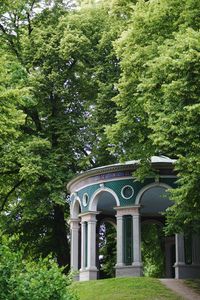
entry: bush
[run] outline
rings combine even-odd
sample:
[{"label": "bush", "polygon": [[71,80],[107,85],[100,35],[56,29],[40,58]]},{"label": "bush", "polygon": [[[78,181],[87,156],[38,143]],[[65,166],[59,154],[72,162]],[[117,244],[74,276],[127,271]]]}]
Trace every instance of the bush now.
[{"label": "bush", "polygon": [[69,275],[68,277],[62,273],[62,269],[58,268],[57,264],[52,258],[48,257],[44,259],[39,259],[39,261],[28,261],[23,259],[23,251],[13,252],[9,241],[4,237],[2,237],[0,247],[0,299],[9,300],[73,300],[78,299],[70,287],[71,281]]},{"label": "bush", "polygon": [[165,272],[164,255],[164,233],[162,227],[156,224],[150,224],[152,223],[145,224],[145,222],[142,226],[142,260],[144,264],[144,275],[148,277],[163,277]]}]

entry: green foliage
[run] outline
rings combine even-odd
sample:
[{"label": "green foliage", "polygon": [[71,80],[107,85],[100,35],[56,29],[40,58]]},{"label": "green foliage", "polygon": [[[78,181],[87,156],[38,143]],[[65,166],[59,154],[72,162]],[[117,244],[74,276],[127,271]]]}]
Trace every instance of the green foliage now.
[{"label": "green foliage", "polygon": [[100,262],[100,278],[104,278],[115,277],[115,273],[116,255],[116,231],[115,227],[111,224],[107,222],[104,223],[100,225],[99,236],[99,256],[101,257]]},{"label": "green foliage", "polygon": [[17,104],[20,100],[23,101],[21,98],[26,95],[27,92],[25,88],[21,87],[21,88],[17,86],[17,81],[23,81],[23,70],[17,62],[17,61],[10,62],[11,57],[7,54],[5,54],[2,50],[0,51],[1,55],[0,76],[0,104],[1,102],[0,109],[0,145],[6,144],[10,139],[17,138],[20,134],[20,127],[24,122],[25,116],[22,110],[18,110]]},{"label": "green foliage", "polygon": [[164,272],[165,268],[164,263],[164,251],[163,246],[164,248],[163,242],[164,234],[162,228],[159,226],[155,224],[143,224],[142,227],[142,259],[144,266],[144,275],[148,277],[155,277],[159,278],[164,276]]},{"label": "green foliage", "polygon": [[[43,97],[42,90],[38,83],[41,79],[40,65],[35,63],[38,58],[36,43],[41,40],[40,36],[36,37],[34,29],[40,33],[45,20],[47,24],[51,16],[51,10],[39,9],[40,2],[23,1],[12,5],[7,3],[2,8],[4,14],[1,15],[1,30],[2,52],[1,60],[2,64],[1,73],[2,86],[0,96],[5,104],[2,108],[1,118],[7,122],[1,126],[3,141],[0,145],[0,154],[1,175],[0,184],[1,218],[1,228],[11,235],[15,232],[24,233],[21,242],[27,242],[27,255],[37,256],[55,252],[60,266],[68,262],[65,255],[69,254],[67,247],[67,237],[64,215],[65,198],[64,189],[64,174],[67,170],[66,166],[56,171],[56,165],[63,162],[62,153],[55,149],[52,152],[52,137],[51,132],[47,134],[46,128],[51,126],[43,121],[50,118],[40,100],[37,96],[37,88],[41,89],[41,97]],[[59,230],[63,242],[55,244],[59,236],[54,222],[60,226]],[[59,19],[60,8],[52,7],[56,14]],[[55,18],[50,20],[52,24],[56,24]],[[53,184],[51,182],[53,176],[55,178]],[[57,199],[53,196],[57,191]]]},{"label": "green foliage", "polygon": [[27,256],[38,257],[53,252],[57,258],[59,265],[69,264],[69,251],[67,219],[69,215],[69,208],[66,202],[67,194],[65,184],[74,174],[92,167],[114,162],[119,159],[141,159],[141,167],[138,173],[140,179],[150,173],[149,156],[161,154],[177,158],[178,188],[171,192],[175,205],[168,210],[168,231],[180,230],[199,231],[200,204],[199,199],[199,179],[200,175],[199,158],[199,118],[200,114],[199,95],[200,66],[199,61],[200,48],[199,21],[200,4],[198,0],[180,1],[176,0],[146,1],[126,1],[122,0],[104,1],[80,1],[79,9],[71,10],[71,3],[59,0],[51,1],[36,1],[25,0],[18,2],[4,1],[0,7],[0,38],[1,44],[0,87],[0,180],[1,226],[3,230],[11,235],[15,232],[21,233],[19,244],[25,243]]},{"label": "green foliage", "polygon": [[66,183],[74,174],[91,167],[117,161],[116,157],[110,154],[107,148],[109,143],[104,131],[104,125],[113,123],[115,118],[116,106],[110,99],[117,94],[114,84],[118,79],[120,70],[112,42],[119,36],[121,29],[120,24],[124,23],[111,9],[107,1],[94,5],[84,5],[75,10],[71,10],[71,5],[66,6],[63,1],[34,1],[24,0],[19,3],[6,1],[0,8],[1,12],[0,25],[2,48],[2,90],[0,91],[5,103],[4,111],[0,118],[1,130],[3,143],[0,147],[0,161],[1,171],[0,186],[1,220],[0,225],[3,231],[11,235],[16,232],[22,234],[16,246],[26,245],[26,255],[32,257],[45,256],[52,252],[57,258],[59,265],[69,265],[69,247],[67,218],[69,217],[69,207],[66,201],[67,196]]},{"label": "green foliage", "polygon": [[52,258],[48,257],[44,259],[40,259],[37,261],[24,260],[24,254],[22,250],[13,252],[11,244],[14,238],[9,240],[5,236],[1,237],[0,252],[0,298],[7,300],[41,300],[73,300],[78,299],[70,288],[70,278],[65,276]]},{"label": "green foliage", "polygon": [[[116,43],[116,49],[120,62],[122,72],[118,85],[119,94],[113,99],[117,105],[117,123],[107,127],[107,132],[113,147],[113,153],[120,155],[122,160],[133,159],[140,159],[148,163],[149,157],[153,155],[165,155],[177,159],[176,170],[178,174],[178,188],[173,191],[171,195],[176,204],[169,209],[168,220],[168,230],[184,231],[190,230],[199,231],[200,206],[198,181],[200,176],[199,169],[199,138],[200,134],[199,127],[199,76],[200,72],[199,65],[199,14],[200,4],[197,0],[185,1],[172,0],[152,1],[140,1],[136,3],[127,28]],[[145,168],[143,164],[142,175]]]}]

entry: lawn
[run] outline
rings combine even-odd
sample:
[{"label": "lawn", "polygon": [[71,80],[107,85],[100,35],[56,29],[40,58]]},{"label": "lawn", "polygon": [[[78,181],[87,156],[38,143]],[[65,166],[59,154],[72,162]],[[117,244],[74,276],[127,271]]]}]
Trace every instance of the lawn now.
[{"label": "lawn", "polygon": [[139,277],[141,278],[118,278],[99,280],[95,281],[79,282],[74,283],[73,285],[77,292],[81,300],[130,300],[134,299],[135,300],[139,299],[156,300],[167,299],[174,300],[183,299],[169,290],[163,285],[162,285],[158,279]]},{"label": "lawn", "polygon": [[192,280],[185,280],[186,285],[187,285],[193,289],[194,289],[194,291],[200,294],[200,279],[194,279]]}]

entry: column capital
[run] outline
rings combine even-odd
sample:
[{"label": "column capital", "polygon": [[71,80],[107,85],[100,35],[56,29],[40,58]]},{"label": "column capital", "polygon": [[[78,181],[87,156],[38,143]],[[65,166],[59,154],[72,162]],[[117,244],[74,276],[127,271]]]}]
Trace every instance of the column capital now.
[{"label": "column capital", "polygon": [[140,207],[142,206],[138,205],[132,205],[134,206],[114,207],[114,208],[117,212],[116,218],[117,217],[126,215],[130,215],[135,216],[140,215]]},{"label": "column capital", "polygon": [[79,214],[79,218],[80,217],[82,222],[96,221],[96,215],[97,215],[101,212],[93,211],[89,211],[84,213]]},{"label": "column capital", "polygon": [[79,219],[74,218],[70,218],[68,222],[68,224],[75,223],[80,223],[80,219],[78,218]]},{"label": "column capital", "polygon": [[80,221],[79,219],[73,219],[71,218],[68,223],[69,223],[71,229],[77,229],[78,231],[79,227]]},{"label": "column capital", "polygon": [[123,219],[123,215],[116,215],[116,219],[118,220],[122,220]]}]

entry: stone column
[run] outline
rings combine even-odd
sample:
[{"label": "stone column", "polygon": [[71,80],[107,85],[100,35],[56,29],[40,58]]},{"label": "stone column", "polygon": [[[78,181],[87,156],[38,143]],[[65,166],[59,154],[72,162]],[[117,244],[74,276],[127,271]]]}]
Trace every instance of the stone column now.
[{"label": "stone column", "polygon": [[[139,205],[138,205],[133,206],[119,207],[114,207],[117,212],[117,217],[116,215],[117,221],[117,256],[116,273],[116,277],[138,276],[142,276],[142,272],[141,251],[141,244],[140,223]],[[133,237],[132,235],[134,254],[133,252],[134,262],[130,265],[125,265],[124,262],[124,257],[123,250],[124,246],[123,225],[123,216],[132,216],[133,226]]]},{"label": "stone column", "polygon": [[86,222],[82,220],[81,223],[81,270],[79,271],[84,271],[84,270],[86,266]]},{"label": "stone column", "polygon": [[185,264],[185,258],[184,241],[184,235],[182,234],[176,234],[175,238],[176,244],[176,263],[181,264]]},{"label": "stone column", "polygon": [[123,259],[123,217],[122,215],[118,215],[116,216],[117,220],[117,260],[116,267],[120,267],[124,266]]},{"label": "stone column", "polygon": [[200,266],[200,237],[198,235],[194,234],[192,237],[192,264],[198,266]]},{"label": "stone column", "polygon": [[96,264],[96,215],[91,214],[87,216],[91,218],[89,218],[88,223],[88,259],[88,265],[87,269],[91,271],[93,270],[97,271]]},{"label": "stone column", "polygon": [[199,278],[200,276],[200,248],[200,244],[199,239],[200,238],[195,235],[193,235],[192,242],[192,264],[185,264],[185,260],[184,241],[184,235],[182,234],[177,234],[176,237],[176,256],[175,271],[175,275],[177,279],[195,278]]},{"label": "stone column", "polygon": [[139,214],[137,215],[133,215],[133,253],[134,251],[133,260],[133,264],[141,264],[141,227],[140,220],[140,216]]},{"label": "stone column", "polygon": [[200,236],[196,234],[195,233],[192,237],[192,263],[189,267],[188,277],[191,278],[200,278]]},{"label": "stone column", "polygon": [[[72,219],[70,220],[71,238],[71,270],[75,272],[78,272],[78,268],[79,250],[79,223],[80,223],[79,219]],[[78,274],[75,274],[74,276],[74,280],[78,280]]]},{"label": "stone column", "polygon": [[186,272],[185,265],[185,256],[184,239],[184,235],[179,233],[175,235],[176,253],[176,261],[174,266],[175,268],[175,278],[178,279],[185,278],[185,270]]},{"label": "stone column", "polygon": [[[82,223],[81,221],[83,234],[82,237],[82,254],[81,252],[82,259],[82,263],[80,273],[80,281],[86,281],[90,280],[97,279],[97,273],[98,271],[96,267],[96,215],[99,213],[90,211],[79,215],[81,216]],[[86,225],[87,227],[87,235],[86,232]],[[86,264],[86,259],[87,261],[87,267]],[[86,247],[87,249],[87,254],[86,251]],[[86,246],[87,243],[87,248]]]},{"label": "stone column", "polygon": [[132,266],[133,265],[135,269],[135,276],[142,276],[143,272],[142,273],[142,269],[141,250],[141,223],[140,218],[139,207],[134,209],[132,214],[133,220],[133,262]]}]

